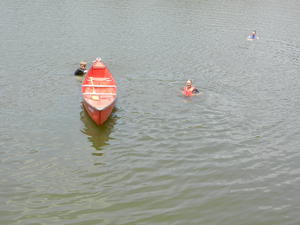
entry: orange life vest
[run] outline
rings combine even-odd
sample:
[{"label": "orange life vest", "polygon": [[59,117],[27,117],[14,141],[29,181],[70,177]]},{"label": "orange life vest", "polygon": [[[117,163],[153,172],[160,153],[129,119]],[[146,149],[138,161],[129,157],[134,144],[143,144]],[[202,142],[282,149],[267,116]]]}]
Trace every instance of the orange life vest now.
[{"label": "orange life vest", "polygon": [[184,87],[183,95],[184,94],[186,96],[193,96],[194,95],[193,91],[195,90],[195,87],[191,86],[190,88],[186,87]]}]

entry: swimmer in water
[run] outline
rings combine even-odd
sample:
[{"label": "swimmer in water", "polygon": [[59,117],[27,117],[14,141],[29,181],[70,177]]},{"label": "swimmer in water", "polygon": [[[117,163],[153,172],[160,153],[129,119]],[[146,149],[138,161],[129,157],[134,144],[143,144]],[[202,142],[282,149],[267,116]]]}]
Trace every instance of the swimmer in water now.
[{"label": "swimmer in water", "polygon": [[86,70],[87,63],[83,61],[80,62],[80,66],[74,73],[74,75],[79,76],[81,76],[87,73],[87,68]]},{"label": "swimmer in water", "polygon": [[184,94],[182,95],[189,96],[193,96],[198,94],[199,92],[199,90],[195,87],[192,85],[192,80],[187,80],[187,81],[182,93]]},{"label": "swimmer in water", "polygon": [[253,40],[258,39],[257,34],[256,36],[256,31],[253,31],[248,37],[247,39],[249,40]]},{"label": "swimmer in water", "polygon": [[251,35],[249,36],[253,39],[256,39],[256,31],[253,31]]}]

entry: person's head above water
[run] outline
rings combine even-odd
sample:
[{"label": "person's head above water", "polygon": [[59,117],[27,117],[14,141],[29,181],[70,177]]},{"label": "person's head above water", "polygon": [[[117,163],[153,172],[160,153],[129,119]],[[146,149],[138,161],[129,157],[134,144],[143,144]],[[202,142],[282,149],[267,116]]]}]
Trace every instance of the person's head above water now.
[{"label": "person's head above water", "polygon": [[87,65],[88,64],[84,61],[81,61],[80,64],[80,68],[85,70]]},{"label": "person's head above water", "polygon": [[186,86],[191,87],[192,85],[192,80],[187,80],[186,82]]}]

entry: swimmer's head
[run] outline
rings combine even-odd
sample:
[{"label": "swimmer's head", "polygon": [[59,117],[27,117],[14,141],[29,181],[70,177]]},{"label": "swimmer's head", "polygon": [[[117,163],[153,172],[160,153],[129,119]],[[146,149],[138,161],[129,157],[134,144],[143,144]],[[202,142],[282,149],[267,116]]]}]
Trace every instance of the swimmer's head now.
[{"label": "swimmer's head", "polygon": [[191,86],[192,84],[192,80],[187,80],[186,82],[186,86]]}]

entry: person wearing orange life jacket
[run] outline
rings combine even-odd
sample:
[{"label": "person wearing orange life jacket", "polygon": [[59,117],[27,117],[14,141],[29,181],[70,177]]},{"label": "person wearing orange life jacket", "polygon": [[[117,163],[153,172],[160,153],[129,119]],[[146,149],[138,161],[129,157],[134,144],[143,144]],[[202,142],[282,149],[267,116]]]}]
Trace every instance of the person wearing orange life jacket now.
[{"label": "person wearing orange life jacket", "polygon": [[192,86],[192,82],[193,81],[189,80],[186,82],[186,86],[184,88],[182,93],[184,94],[182,95],[189,96],[193,96],[199,93],[199,91],[196,87]]}]

